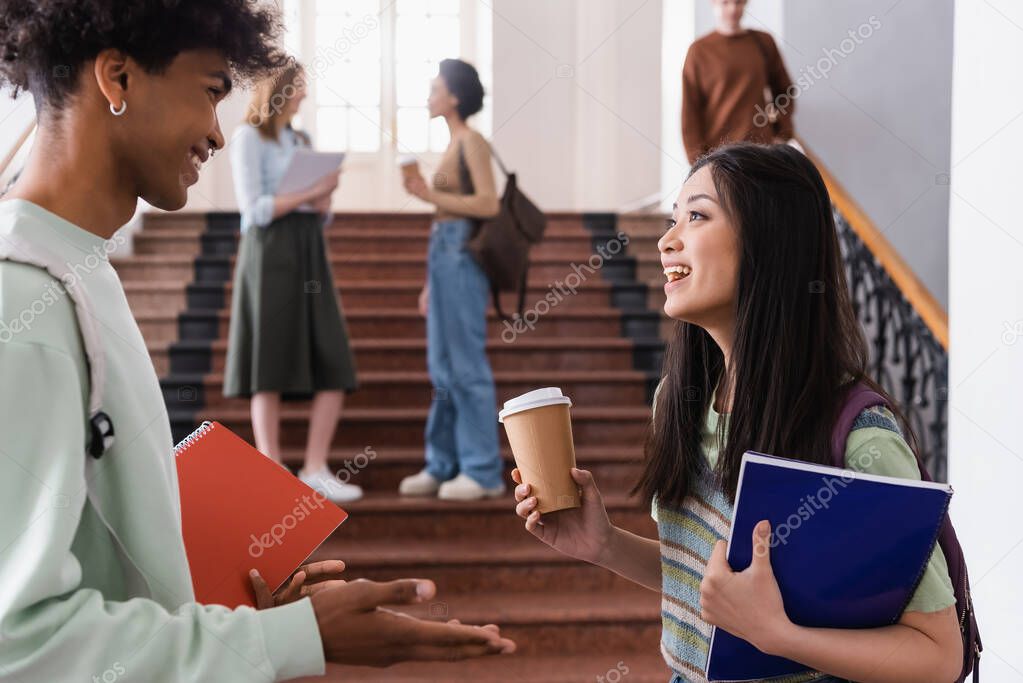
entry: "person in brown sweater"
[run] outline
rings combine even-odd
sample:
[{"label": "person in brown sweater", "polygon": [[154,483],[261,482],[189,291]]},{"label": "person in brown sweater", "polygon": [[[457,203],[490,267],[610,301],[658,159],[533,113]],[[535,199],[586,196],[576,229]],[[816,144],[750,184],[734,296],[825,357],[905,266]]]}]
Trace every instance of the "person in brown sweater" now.
[{"label": "person in brown sweater", "polygon": [[767,32],[741,28],[740,24],[746,4],[745,0],[713,0],[717,23],[717,29],[690,44],[683,69],[682,106],[682,138],[689,162],[693,164],[699,156],[726,142],[748,141],[765,143],[787,141],[794,136],[792,118],[795,105],[788,89],[793,85],[774,40]]}]

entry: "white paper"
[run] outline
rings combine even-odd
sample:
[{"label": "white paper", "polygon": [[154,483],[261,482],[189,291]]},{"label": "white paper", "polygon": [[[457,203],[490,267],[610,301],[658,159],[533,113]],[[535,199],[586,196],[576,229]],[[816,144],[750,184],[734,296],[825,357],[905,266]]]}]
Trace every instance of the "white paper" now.
[{"label": "white paper", "polygon": [[296,149],[290,163],[278,187],[276,194],[288,194],[308,189],[329,173],[337,171],[343,161],[345,154],[332,152],[318,152],[306,149]]}]

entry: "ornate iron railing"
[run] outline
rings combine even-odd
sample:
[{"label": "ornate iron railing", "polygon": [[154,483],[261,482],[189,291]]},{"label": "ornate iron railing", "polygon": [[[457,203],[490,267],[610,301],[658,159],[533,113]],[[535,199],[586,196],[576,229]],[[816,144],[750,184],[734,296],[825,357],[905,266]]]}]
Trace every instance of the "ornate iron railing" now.
[{"label": "ornate iron railing", "polygon": [[921,455],[935,480],[947,481],[947,409],[948,353],[887,272],[840,211],[836,209],[834,215],[846,267],[853,304],[866,334],[871,352],[870,368],[872,377],[882,385],[899,404],[916,436]]}]

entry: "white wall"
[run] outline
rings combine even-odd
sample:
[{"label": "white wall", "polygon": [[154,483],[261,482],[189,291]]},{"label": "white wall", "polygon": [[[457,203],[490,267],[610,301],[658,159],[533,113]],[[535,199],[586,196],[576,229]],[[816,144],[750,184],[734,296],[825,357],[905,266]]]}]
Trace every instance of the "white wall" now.
[{"label": "white wall", "polygon": [[518,171],[523,188],[547,210],[613,210],[659,192],[662,149],[660,129],[661,3],[638,0],[497,0],[494,4],[494,142],[508,163]]},{"label": "white wall", "polygon": [[950,479],[956,491],[952,513],[966,550],[985,647],[982,666],[986,680],[1001,683],[1023,683],[1023,526],[1019,509],[1023,479],[1023,311],[1023,223],[1020,219],[1020,160],[1023,156],[1023,92],[1019,86],[1019,66],[1023,61],[1023,6],[1009,0],[993,0],[989,3],[958,0],[955,9],[955,65],[952,116],[950,231],[951,376],[950,381]]},{"label": "white wall", "polygon": [[[832,50],[833,67],[826,78],[817,79],[808,73],[812,83],[797,99],[795,123],[797,131],[820,156],[941,303],[947,305],[948,242],[947,231],[953,12],[953,0],[858,0],[854,2],[821,2],[817,0],[786,0],[784,36],[779,42],[792,78],[825,57],[824,50]],[[848,42],[848,33],[866,26],[867,37],[858,44]]]},{"label": "white wall", "polygon": [[[493,142],[508,166],[519,173],[520,186],[546,210],[611,210],[659,192],[661,169],[661,3],[636,0],[498,0],[493,3]],[[336,209],[427,210],[427,205],[408,201],[392,163],[382,166],[356,160],[346,162],[341,188],[335,196]],[[193,190],[187,208],[198,210],[235,208],[227,153],[214,158]],[[242,120],[247,93],[237,93],[221,106],[221,119],[226,132]]]}]

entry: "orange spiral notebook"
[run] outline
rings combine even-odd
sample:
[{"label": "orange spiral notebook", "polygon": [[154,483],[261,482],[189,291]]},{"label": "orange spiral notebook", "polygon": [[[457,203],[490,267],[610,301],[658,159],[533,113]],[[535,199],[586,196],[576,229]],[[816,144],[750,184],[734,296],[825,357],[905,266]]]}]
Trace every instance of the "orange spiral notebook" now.
[{"label": "orange spiral notebook", "polygon": [[303,483],[288,471],[217,422],[205,422],[174,449],[178,475],[184,540],[197,602],[235,607],[243,605],[255,606],[255,597],[249,578],[249,570],[256,568],[273,591],[279,588],[290,576],[337,528],[347,517],[347,513]]}]

